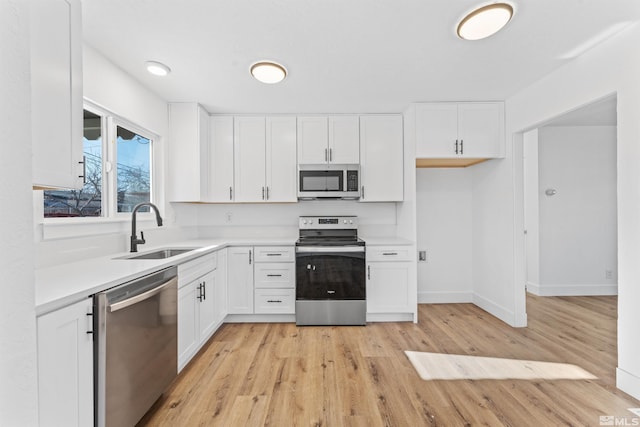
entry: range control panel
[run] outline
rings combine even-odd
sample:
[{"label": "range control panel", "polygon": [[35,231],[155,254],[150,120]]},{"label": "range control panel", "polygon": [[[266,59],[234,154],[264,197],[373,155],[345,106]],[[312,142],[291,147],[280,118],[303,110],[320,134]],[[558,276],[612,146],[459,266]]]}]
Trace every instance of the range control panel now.
[{"label": "range control panel", "polygon": [[356,216],[330,216],[332,217],[324,216],[301,216],[299,219],[299,229],[357,229],[358,222]]}]

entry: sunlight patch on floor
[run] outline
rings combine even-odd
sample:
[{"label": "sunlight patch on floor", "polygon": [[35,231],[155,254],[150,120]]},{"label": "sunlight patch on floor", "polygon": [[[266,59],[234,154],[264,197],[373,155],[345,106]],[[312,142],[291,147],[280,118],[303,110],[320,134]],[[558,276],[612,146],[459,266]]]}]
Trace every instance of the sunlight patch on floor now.
[{"label": "sunlight patch on floor", "polygon": [[408,351],[404,351],[419,375],[424,380],[453,380],[472,379],[476,380],[487,379],[522,379],[526,380],[539,379],[555,380],[560,379],[598,379],[593,375],[580,367],[570,364],[485,357]]}]

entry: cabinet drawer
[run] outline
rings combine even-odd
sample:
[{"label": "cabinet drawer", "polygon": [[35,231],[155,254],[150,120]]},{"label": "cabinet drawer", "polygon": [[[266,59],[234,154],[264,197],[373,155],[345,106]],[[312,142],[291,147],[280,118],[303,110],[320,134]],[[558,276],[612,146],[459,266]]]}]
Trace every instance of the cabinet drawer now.
[{"label": "cabinet drawer", "polygon": [[255,314],[295,314],[295,289],[255,289]]},{"label": "cabinet drawer", "polygon": [[267,246],[263,247],[257,246],[254,249],[255,258],[255,262],[294,262],[295,258],[295,246]]},{"label": "cabinet drawer", "polygon": [[411,261],[411,250],[412,246],[367,246],[366,251],[366,256],[367,262],[372,261]]},{"label": "cabinet drawer", "polygon": [[255,288],[295,288],[295,263],[264,263],[255,265]]},{"label": "cabinet drawer", "polygon": [[195,259],[182,264],[178,265],[178,280],[179,282],[178,287],[180,288],[188,284],[199,277],[217,268],[217,252],[215,252]]}]

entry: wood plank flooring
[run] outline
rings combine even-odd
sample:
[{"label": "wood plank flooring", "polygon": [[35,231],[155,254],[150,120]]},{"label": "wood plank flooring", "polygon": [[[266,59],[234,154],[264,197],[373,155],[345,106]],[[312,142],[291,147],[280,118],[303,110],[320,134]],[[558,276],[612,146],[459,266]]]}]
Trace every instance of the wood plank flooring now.
[{"label": "wood plank flooring", "polygon": [[[637,417],[626,408],[640,408],[640,402],[615,388],[617,297],[529,297],[527,304],[528,328],[512,328],[472,304],[419,305],[419,323],[371,323],[364,327],[297,327],[293,324],[226,324],[219,330],[139,424],[145,426],[514,426],[599,426],[601,416],[616,416],[632,423]],[[511,358],[576,364],[599,378],[595,380],[482,380],[422,381],[404,354],[405,350]]]}]

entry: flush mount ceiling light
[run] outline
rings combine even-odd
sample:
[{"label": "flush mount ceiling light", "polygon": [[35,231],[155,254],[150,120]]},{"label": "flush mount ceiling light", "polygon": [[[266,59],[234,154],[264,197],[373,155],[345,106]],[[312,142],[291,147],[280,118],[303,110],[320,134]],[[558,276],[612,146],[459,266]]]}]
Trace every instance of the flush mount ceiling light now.
[{"label": "flush mount ceiling light", "polygon": [[467,40],[479,40],[490,36],[494,34],[504,27],[512,18],[514,11],[512,5],[505,3],[494,3],[478,8],[471,12],[462,19],[458,25],[457,29],[457,33],[460,38]]},{"label": "flush mount ceiling light", "polygon": [[168,75],[171,71],[169,67],[162,63],[155,61],[147,61],[145,65],[148,72],[157,76],[164,76]]},{"label": "flush mount ceiling light", "polygon": [[286,68],[280,64],[272,61],[259,61],[250,66],[250,72],[254,78],[263,83],[272,84],[278,83],[285,79],[287,72]]}]

